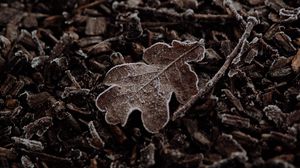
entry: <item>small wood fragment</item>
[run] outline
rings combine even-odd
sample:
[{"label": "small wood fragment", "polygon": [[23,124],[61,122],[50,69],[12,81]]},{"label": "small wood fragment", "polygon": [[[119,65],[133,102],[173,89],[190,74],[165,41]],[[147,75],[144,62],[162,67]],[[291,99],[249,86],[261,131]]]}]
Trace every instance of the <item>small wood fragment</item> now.
[{"label": "small wood fragment", "polygon": [[85,34],[88,35],[98,35],[102,34],[106,32],[107,25],[106,20],[104,17],[91,17],[89,18],[88,19],[86,25]]}]

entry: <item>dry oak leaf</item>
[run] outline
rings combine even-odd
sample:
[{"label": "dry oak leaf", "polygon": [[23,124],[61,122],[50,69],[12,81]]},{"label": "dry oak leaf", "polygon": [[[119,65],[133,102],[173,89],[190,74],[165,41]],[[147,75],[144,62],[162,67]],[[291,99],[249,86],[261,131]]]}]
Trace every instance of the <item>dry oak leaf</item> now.
[{"label": "dry oak leaf", "polygon": [[119,124],[125,125],[130,114],[135,110],[140,111],[142,122],[146,130],[152,133],[157,132],[165,126],[169,120],[170,116],[169,111],[169,102],[173,93],[174,93],[179,103],[184,104],[189,100],[191,96],[196,94],[199,90],[198,85],[198,79],[188,63],[192,61],[201,61],[204,57],[204,46],[203,42],[182,42],[173,40],[172,46],[165,43],[157,43],[144,50],[144,58],[145,63],[127,63],[115,66],[107,74],[103,83],[110,87],[100,94],[96,100],[96,105],[100,111],[106,111],[105,118],[106,122],[110,124]]}]

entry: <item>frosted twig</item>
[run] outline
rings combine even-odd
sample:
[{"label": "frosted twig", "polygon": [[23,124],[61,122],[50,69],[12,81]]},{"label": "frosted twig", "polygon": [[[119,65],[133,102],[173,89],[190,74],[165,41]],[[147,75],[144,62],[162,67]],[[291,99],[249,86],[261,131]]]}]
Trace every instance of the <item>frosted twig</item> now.
[{"label": "frosted twig", "polygon": [[252,30],[255,25],[258,24],[258,20],[256,18],[252,17],[248,17],[248,23],[247,21],[245,30],[238,43],[231,53],[227,56],[226,60],[222,66],[219,70],[214,76],[214,77],[207,82],[203,89],[200,90],[196,95],[192,96],[190,100],[185,104],[177,109],[173,116],[172,121],[176,120],[176,119],[184,116],[185,114],[192,106],[198,99],[202,99],[206,97],[211,91],[215,86],[220,79],[224,76],[232,61],[240,52],[242,52],[241,48],[245,40],[249,37]]}]

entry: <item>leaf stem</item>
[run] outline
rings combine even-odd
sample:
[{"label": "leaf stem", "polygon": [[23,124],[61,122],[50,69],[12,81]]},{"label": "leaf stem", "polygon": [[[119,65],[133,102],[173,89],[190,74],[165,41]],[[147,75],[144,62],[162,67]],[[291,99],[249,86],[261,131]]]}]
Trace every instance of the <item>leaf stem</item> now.
[{"label": "leaf stem", "polygon": [[241,48],[245,40],[249,37],[252,30],[255,25],[258,24],[258,20],[256,18],[252,17],[248,17],[248,23],[247,21],[245,30],[238,43],[231,53],[227,56],[227,58],[222,66],[219,70],[213,77],[213,78],[208,81],[204,87],[204,88],[199,91],[196,95],[192,96],[190,100],[185,104],[177,109],[173,115],[172,121],[173,119],[173,121],[184,116],[185,114],[193,105],[198,99],[202,99],[206,97],[211,91],[215,86],[220,79],[224,76],[232,61],[240,52],[242,52]]}]

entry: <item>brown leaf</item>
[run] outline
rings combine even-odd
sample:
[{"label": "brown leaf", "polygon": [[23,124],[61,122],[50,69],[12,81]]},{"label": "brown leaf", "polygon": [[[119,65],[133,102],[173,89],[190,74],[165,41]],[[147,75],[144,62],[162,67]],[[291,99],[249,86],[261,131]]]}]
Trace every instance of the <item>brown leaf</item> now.
[{"label": "brown leaf", "polygon": [[148,64],[142,63],[129,63],[116,66],[108,72],[104,80],[104,84],[111,86],[96,98],[96,104],[99,110],[102,110],[107,112],[105,117],[107,122],[111,124],[117,124],[121,123],[124,127],[131,112],[138,109],[142,114],[142,121],[146,129],[150,132],[157,132],[166,125],[169,120],[169,106],[168,106],[172,93],[176,93],[175,94],[179,103],[183,104],[188,101],[191,96],[196,94],[199,89],[197,85],[198,79],[196,75],[192,70],[188,62],[193,61],[202,60],[204,56],[204,47],[202,43],[198,42],[185,42],[173,41],[171,46],[164,43],[156,43],[144,51],[144,61]]},{"label": "brown leaf", "polygon": [[300,70],[300,49],[299,49],[296,55],[293,57],[292,64],[291,63],[292,68],[295,72],[299,72]]}]

